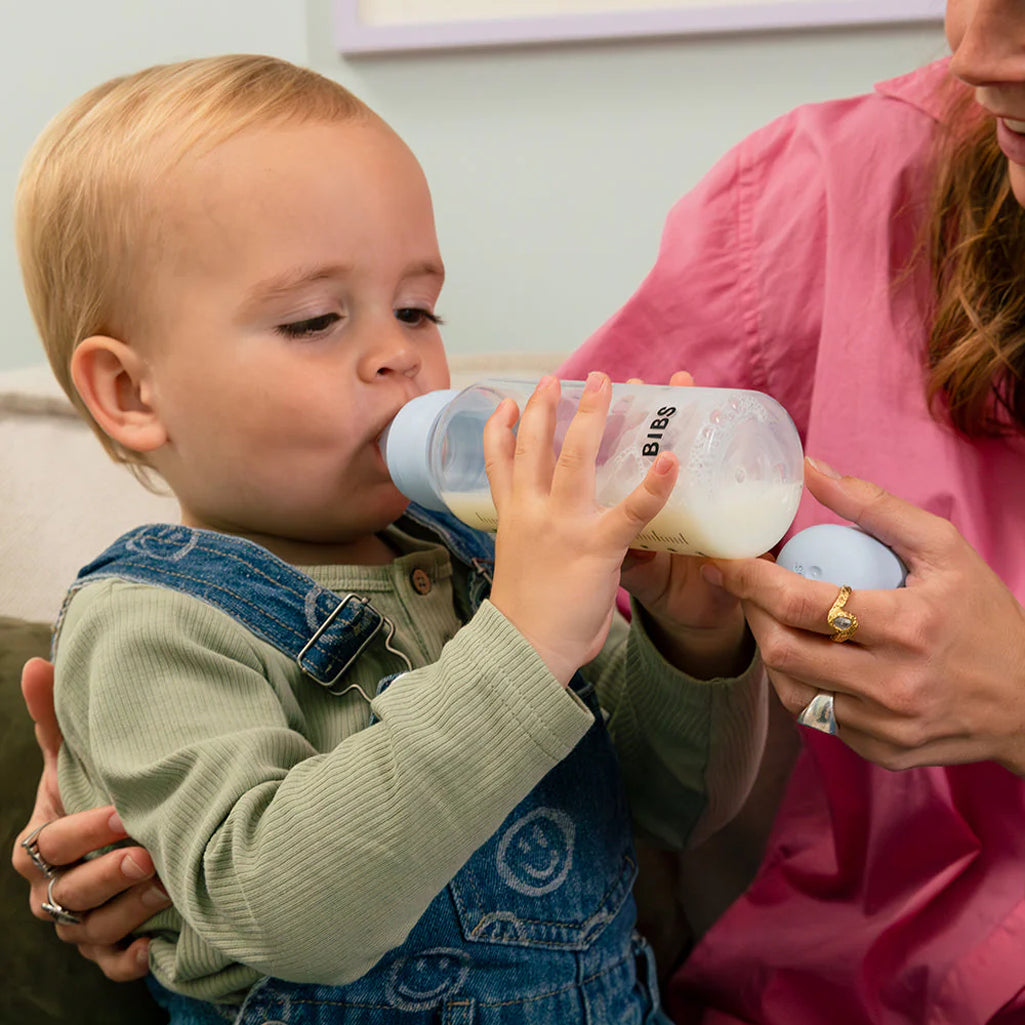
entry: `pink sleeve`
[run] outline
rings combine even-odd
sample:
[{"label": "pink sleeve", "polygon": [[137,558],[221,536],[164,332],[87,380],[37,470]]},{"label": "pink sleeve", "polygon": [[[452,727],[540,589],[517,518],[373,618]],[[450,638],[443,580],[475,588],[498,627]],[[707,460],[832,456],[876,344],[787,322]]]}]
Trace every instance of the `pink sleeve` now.
[{"label": "pink sleeve", "polygon": [[750,388],[768,392],[784,404],[804,434],[809,390],[821,322],[826,204],[821,140],[803,128],[799,111],[760,130],[731,151],[669,213],[654,267],[627,303],[561,366],[559,373],[563,378],[579,378],[595,368],[609,373],[614,381],[636,376],[655,383],[664,382],[676,369],[690,370],[700,385]]}]

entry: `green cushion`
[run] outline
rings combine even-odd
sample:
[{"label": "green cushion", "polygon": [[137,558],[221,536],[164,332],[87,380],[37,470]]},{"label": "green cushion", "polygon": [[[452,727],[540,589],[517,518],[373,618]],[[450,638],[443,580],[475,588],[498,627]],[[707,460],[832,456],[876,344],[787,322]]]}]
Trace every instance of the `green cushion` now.
[{"label": "green cushion", "polygon": [[27,883],[10,868],[9,853],[31,812],[42,761],[20,690],[21,667],[30,656],[49,654],[49,626],[0,617],[0,777],[3,781],[4,798],[0,805],[0,834],[7,867],[0,871],[0,959],[5,983],[0,988],[0,1022],[69,1023],[76,1025],[147,1025],[167,1022],[167,1016],[152,1000],[143,981],[117,984],[107,979],[95,964],[82,958],[75,947],[57,940],[52,924],[35,919],[29,911]]}]

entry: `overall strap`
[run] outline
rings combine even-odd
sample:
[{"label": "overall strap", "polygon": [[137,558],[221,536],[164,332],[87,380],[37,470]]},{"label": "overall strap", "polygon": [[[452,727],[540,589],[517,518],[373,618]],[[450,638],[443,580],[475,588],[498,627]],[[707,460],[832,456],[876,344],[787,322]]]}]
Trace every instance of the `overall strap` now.
[{"label": "overall strap", "polygon": [[[253,633],[292,659],[307,676],[336,694],[341,691],[340,679],[387,622],[366,598],[351,592],[340,596],[251,540],[217,532],[168,524],[151,524],[129,531],[80,571],[65,602],[86,583],[107,577],[179,590],[229,615]],[[469,598],[473,612],[489,592],[493,549],[490,538],[450,518],[411,506],[406,516],[424,528],[470,569]]]},{"label": "overall strap", "polygon": [[110,577],[178,590],[224,612],[296,662],[300,669],[315,681],[331,690],[384,624],[383,616],[361,596],[351,593],[339,596],[253,541],[216,532],[168,524],[151,524],[127,532],[79,573],[68,597],[87,582]]}]

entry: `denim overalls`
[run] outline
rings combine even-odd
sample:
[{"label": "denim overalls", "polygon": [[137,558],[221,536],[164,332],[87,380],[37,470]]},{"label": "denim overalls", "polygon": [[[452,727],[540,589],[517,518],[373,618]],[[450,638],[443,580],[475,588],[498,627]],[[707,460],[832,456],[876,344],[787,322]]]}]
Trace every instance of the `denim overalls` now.
[{"label": "denim overalls", "polygon": [[[594,724],[568,757],[550,771],[434,899],[401,946],[389,951],[363,978],[342,987],[265,979],[253,986],[242,1006],[216,1005],[172,994],[150,978],[155,997],[170,1012],[172,1025],[234,1022],[238,1025],[319,1025],[330,1022],[471,1025],[667,1022],[659,1007],[651,948],[634,932],[635,909],[631,889],[636,872],[629,816],[615,755],[592,689],[578,674],[571,685],[595,714]],[[261,547],[243,539],[182,527],[156,524],[127,533],[79,574],[75,589],[90,580],[111,576],[181,590],[230,614],[251,631],[295,659],[306,674],[338,694],[344,689],[343,672],[381,628],[383,616],[355,594],[339,597]],[[492,539],[451,518],[411,506],[405,515],[468,568],[468,606],[474,611],[488,594]]]}]

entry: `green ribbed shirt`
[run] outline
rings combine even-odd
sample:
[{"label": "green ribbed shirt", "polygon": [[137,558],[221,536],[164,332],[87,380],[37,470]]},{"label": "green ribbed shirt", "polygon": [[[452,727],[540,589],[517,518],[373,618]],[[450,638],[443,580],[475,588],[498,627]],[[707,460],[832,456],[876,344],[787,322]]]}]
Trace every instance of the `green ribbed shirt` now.
[{"label": "green ribbed shirt", "polygon": [[[61,791],[68,812],[112,802],[131,836],[149,850],[175,905],[146,922],[152,971],[165,986],[202,1000],[237,1002],[262,975],[339,985],[358,979],[403,939],[441,889],[548,771],[571,751],[593,722],[584,704],[558,683],[519,632],[487,601],[466,623],[447,550],[390,529],[389,538],[403,553],[387,566],[303,566],[325,588],[364,595],[395,627],[392,643],[414,666],[375,698],[379,679],[407,668],[379,634],[344,678],[353,688],[338,697],[303,675],[295,663],[222,612],[176,591],[117,580],[98,580],[76,592],[64,616],[56,659],[56,705],[65,740],[58,765]],[[634,618],[635,626],[618,619],[599,658],[583,670],[595,685],[617,747],[638,827],[668,845],[682,845],[706,806],[735,807],[743,796],[758,752],[759,706],[764,697],[756,665],[738,680],[697,682],[665,663]],[[711,738],[728,735],[737,758],[715,760],[715,780],[707,779]]]}]

